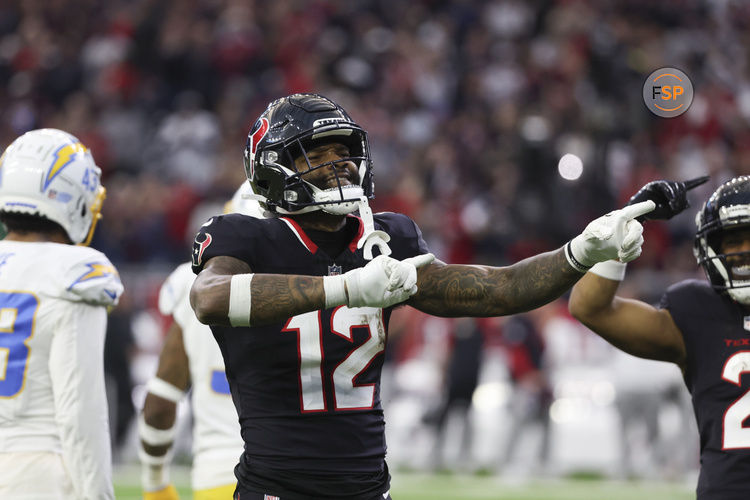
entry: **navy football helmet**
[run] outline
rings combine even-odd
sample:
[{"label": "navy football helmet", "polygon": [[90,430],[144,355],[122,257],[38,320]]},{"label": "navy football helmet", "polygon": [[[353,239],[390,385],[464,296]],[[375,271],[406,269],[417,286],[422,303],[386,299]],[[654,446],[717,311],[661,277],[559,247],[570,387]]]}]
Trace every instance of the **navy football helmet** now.
[{"label": "navy football helmet", "polygon": [[720,246],[722,236],[727,231],[750,226],[750,176],[741,176],[722,184],[711,196],[696,216],[697,232],[694,243],[694,253],[698,263],[704,270],[711,284],[715,290],[726,293],[738,303],[750,305],[750,252],[744,252],[728,254],[722,253]]},{"label": "navy football helmet", "polygon": [[[360,198],[373,198],[373,175],[367,133],[353,121],[344,109],[332,100],[317,94],[295,94],[273,101],[257,120],[248,135],[244,156],[246,174],[258,198],[270,211],[283,214],[300,213],[318,210],[341,215],[356,211]],[[311,148],[327,142],[338,142],[348,147],[350,156],[336,162],[352,161],[357,167],[360,182],[353,185],[342,184],[337,178],[337,186],[327,189],[321,189],[306,181],[304,175],[312,170],[330,167],[333,161],[314,166],[310,163],[307,153]],[[306,160],[307,169],[297,170],[294,160],[301,156]]]}]

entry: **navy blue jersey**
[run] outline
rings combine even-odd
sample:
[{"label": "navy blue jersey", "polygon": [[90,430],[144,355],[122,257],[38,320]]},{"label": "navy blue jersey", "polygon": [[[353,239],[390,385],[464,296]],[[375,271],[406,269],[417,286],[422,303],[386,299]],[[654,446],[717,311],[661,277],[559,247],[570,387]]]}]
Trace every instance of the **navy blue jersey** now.
[{"label": "navy blue jersey", "polygon": [[737,303],[714,291],[708,283],[696,280],[687,280],[671,286],[662,298],[662,307],[668,309],[675,323],[682,333],[685,343],[687,355],[685,382],[691,394],[700,437],[701,468],[697,490],[698,500],[745,500],[750,498],[750,318]]},{"label": "navy blue jersey", "polygon": [[[386,450],[383,413],[379,392],[380,376],[387,337],[386,332],[390,311],[370,307],[353,308],[341,307],[305,313],[276,324],[248,328],[211,327],[223,355],[232,396],[239,416],[246,451],[236,471],[241,486],[287,498],[370,498],[387,490],[388,481],[384,458]],[[364,226],[358,217],[348,216],[347,224],[356,226],[353,239],[340,255],[331,257],[318,247],[299,225],[290,218],[257,219],[237,214],[213,217],[197,234],[193,252],[193,270],[198,274],[208,260],[216,256],[231,256],[246,262],[254,273],[292,274],[321,276],[342,273],[364,266],[367,262],[356,246]],[[405,215],[382,213],[374,216],[375,228],[390,234],[391,256],[399,260],[428,252],[417,225]],[[303,476],[305,484],[321,483],[302,492],[303,485],[289,485]],[[377,491],[373,491],[368,477],[374,477]]]}]

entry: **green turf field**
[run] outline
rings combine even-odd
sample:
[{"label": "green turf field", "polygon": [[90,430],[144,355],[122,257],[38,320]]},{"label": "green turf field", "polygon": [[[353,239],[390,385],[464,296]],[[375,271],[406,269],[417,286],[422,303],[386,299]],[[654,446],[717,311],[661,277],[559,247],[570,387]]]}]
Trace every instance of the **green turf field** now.
[{"label": "green turf field", "polygon": [[[521,482],[490,476],[452,475],[448,474],[434,475],[397,472],[394,475],[391,494],[394,500],[690,500],[695,498],[694,485],[650,482],[620,482],[600,480],[532,480]],[[140,499],[138,468],[120,467],[115,470],[115,490],[117,500],[135,500]],[[191,500],[188,470],[173,467],[172,475],[180,493],[181,500]]]}]

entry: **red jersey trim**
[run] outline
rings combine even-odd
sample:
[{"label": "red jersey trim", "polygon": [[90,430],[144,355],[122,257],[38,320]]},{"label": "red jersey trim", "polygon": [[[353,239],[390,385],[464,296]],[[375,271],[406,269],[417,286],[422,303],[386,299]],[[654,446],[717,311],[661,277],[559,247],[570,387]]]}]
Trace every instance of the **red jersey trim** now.
[{"label": "red jersey trim", "polygon": [[351,252],[354,253],[357,251],[357,245],[362,236],[364,232],[364,223],[360,217],[352,215],[347,216],[357,219],[359,227],[358,232],[348,247]]},{"label": "red jersey trim", "polygon": [[310,253],[314,254],[318,251],[318,246],[309,238],[301,227],[296,222],[289,218],[281,217],[280,219],[287,224],[292,231],[301,243],[307,248]]}]

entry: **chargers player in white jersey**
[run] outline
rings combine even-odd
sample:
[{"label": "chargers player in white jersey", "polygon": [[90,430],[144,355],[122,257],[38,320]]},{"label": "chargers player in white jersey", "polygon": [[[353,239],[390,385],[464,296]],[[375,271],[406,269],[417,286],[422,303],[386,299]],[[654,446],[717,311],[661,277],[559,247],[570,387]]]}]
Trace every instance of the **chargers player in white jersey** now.
[{"label": "chargers player in white jersey", "polygon": [[103,355],[108,308],[116,305],[123,289],[118,273],[104,254],[86,246],[90,241],[100,213],[105,191],[100,182],[100,171],[87,148],[74,136],[57,129],[41,129],[28,132],[16,139],[0,157],[0,218],[8,233],[0,245],[0,429],[0,498],[47,500],[58,499],[113,499],[111,452],[104,382]]},{"label": "chargers player in white jersey", "polygon": [[[180,497],[169,479],[170,450],[175,437],[177,404],[182,398],[188,386],[192,386],[192,407],[194,419],[191,481],[195,500],[216,500],[232,498],[236,483],[234,468],[244,449],[236,410],[232,402],[221,353],[209,327],[198,321],[189,302],[189,292],[195,277],[188,262],[176,268],[162,285],[159,296],[159,307],[162,314],[172,316],[174,321],[167,334],[160,357],[156,375],[148,384],[148,392],[138,425],[141,442],[139,453],[142,464],[142,484],[145,500],[175,500]],[[225,207],[225,213],[235,212],[259,218],[263,218],[263,211],[257,201],[247,198],[253,191],[245,181]]]}]

